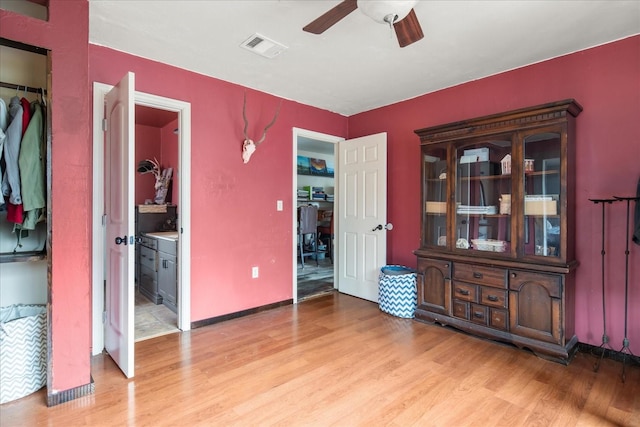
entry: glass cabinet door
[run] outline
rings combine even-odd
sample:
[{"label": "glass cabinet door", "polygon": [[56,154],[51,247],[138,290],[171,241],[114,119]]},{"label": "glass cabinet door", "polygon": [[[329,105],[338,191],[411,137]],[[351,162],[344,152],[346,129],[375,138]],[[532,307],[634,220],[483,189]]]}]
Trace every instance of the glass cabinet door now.
[{"label": "glass cabinet door", "polygon": [[506,161],[510,159],[512,137],[510,134],[456,147],[456,183],[455,198],[456,204],[455,227],[455,249],[460,250],[487,251],[502,254],[511,252],[511,204],[512,182],[510,170],[504,167]]},{"label": "glass cabinet door", "polygon": [[422,182],[424,207],[423,205],[423,238],[422,246],[446,246],[447,242],[446,229],[447,197],[447,150],[443,147],[439,148],[435,147],[423,147],[422,155],[423,165],[423,173]]},{"label": "glass cabinet door", "polygon": [[561,257],[561,227],[562,223],[560,219],[563,193],[561,186],[561,134],[557,132],[540,132],[525,136],[523,140],[524,156],[523,180],[524,184],[524,254],[529,255],[547,257]]}]

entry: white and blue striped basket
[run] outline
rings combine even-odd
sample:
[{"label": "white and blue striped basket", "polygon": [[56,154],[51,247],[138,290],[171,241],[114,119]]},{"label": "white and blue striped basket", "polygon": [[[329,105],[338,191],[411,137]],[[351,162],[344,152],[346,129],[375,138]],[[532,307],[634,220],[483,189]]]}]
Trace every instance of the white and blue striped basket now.
[{"label": "white and blue striped basket", "polygon": [[47,349],[46,324],[46,305],[29,305],[17,304],[0,308],[0,404],[15,400],[37,391],[46,385],[46,353]]},{"label": "white and blue striped basket", "polygon": [[379,306],[380,310],[395,316],[405,318],[413,318],[417,303],[417,276],[415,270],[407,267],[396,265],[388,265],[381,268],[379,276]]}]

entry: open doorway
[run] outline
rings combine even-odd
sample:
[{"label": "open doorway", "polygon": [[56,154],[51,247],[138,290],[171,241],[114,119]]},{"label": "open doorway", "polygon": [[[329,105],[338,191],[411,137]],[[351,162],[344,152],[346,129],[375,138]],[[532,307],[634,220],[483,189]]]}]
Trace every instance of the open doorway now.
[{"label": "open doorway", "polygon": [[[335,273],[338,260],[336,248],[335,233],[333,227],[335,215],[334,200],[337,195],[336,174],[336,144],[344,138],[294,128],[294,198],[296,205],[294,211],[294,253],[295,257],[294,268],[294,301],[299,301],[334,291],[337,287],[335,280]],[[301,209],[312,207],[314,220],[312,224],[308,224],[305,218],[302,233],[300,229]]]},{"label": "open doorway", "polygon": [[[177,270],[175,269],[179,236],[177,229],[177,207],[179,185],[174,185],[177,178],[172,174],[178,171],[179,137],[178,113],[141,105],[135,105],[135,145],[134,164],[148,166],[157,165],[159,170],[155,171],[147,167],[139,168],[135,176],[135,235],[139,243],[135,248],[135,320],[134,333],[136,342],[179,331],[177,315]],[[156,173],[159,177],[163,171],[170,172],[168,191],[158,194],[156,187]]]},{"label": "open doorway", "polygon": [[[175,206],[175,231],[160,231],[160,233],[173,233],[175,237],[176,258],[174,263],[169,260],[164,263],[177,278],[175,305],[178,329],[186,331],[191,329],[190,298],[190,165],[191,118],[190,103],[135,91],[133,98],[135,106],[142,106],[171,114],[172,120],[177,117],[177,126],[165,125],[163,131],[172,133],[177,145],[172,155],[176,156],[177,168],[174,172],[172,182],[172,202]],[[105,278],[105,265],[107,244],[104,209],[105,204],[104,195],[104,175],[105,139],[103,127],[106,95],[114,86],[94,82],[93,150],[93,231],[92,254],[93,324],[92,355],[100,354],[105,347],[105,298],[108,287]],[[131,314],[127,316],[126,337],[129,348],[133,348],[135,319],[134,296],[132,291],[129,310]],[[134,355],[130,355],[125,375],[133,376]],[[131,182],[140,181],[132,160],[131,177]],[[134,212],[132,211],[130,232],[134,240]],[[133,272],[130,289],[134,290]],[[130,268],[134,272],[134,262]],[[161,258],[158,263],[163,263]]]}]

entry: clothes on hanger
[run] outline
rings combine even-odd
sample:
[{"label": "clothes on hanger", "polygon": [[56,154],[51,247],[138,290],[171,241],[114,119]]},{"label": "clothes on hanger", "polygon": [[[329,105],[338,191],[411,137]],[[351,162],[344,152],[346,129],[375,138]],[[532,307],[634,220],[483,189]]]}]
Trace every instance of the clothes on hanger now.
[{"label": "clothes on hanger", "polygon": [[18,163],[21,176],[21,188],[22,202],[24,214],[21,224],[22,229],[33,230],[41,214],[41,210],[45,207],[46,199],[45,176],[45,172],[42,166],[42,160],[45,154],[43,143],[43,129],[44,119],[41,106],[39,102],[35,102],[31,104],[33,111],[33,115],[22,139]]},{"label": "clothes on hanger", "polygon": [[22,106],[19,97],[15,96],[11,98],[8,109],[10,122],[7,128],[7,134],[4,146],[5,169],[1,184],[2,194],[7,202],[8,220],[15,223],[22,223],[21,210],[17,206],[22,205],[22,201],[20,189],[20,175],[18,161],[22,136],[23,107]]},{"label": "clothes on hanger", "polygon": [[16,95],[10,99],[8,109],[4,100],[0,100],[0,161],[2,181],[0,186],[7,215],[7,221],[14,223],[13,230],[16,234],[17,240],[16,249],[21,246],[21,239],[23,235],[23,230],[34,230],[37,223],[45,219],[46,191],[46,160],[45,131],[46,109],[44,104],[39,101],[30,102],[25,98],[20,98]]},{"label": "clothes on hanger", "polygon": [[[9,118],[7,106],[4,100],[0,97],[0,186],[3,175],[3,163],[4,165],[3,157],[4,145],[6,138],[6,132],[9,122]],[[0,210],[3,210],[5,205],[4,198],[0,194]]]}]

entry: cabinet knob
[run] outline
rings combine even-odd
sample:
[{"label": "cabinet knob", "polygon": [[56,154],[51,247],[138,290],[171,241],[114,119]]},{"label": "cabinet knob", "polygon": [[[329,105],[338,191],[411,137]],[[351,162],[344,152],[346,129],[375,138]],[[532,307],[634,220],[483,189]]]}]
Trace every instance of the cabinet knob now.
[{"label": "cabinet knob", "polygon": [[449,268],[449,264],[444,264],[444,268]]},{"label": "cabinet knob", "polygon": [[477,272],[473,272],[473,277],[477,279],[481,279],[483,277],[482,273]]},{"label": "cabinet knob", "polygon": [[492,295],[488,295],[487,298],[488,300],[494,302],[496,302],[500,299],[496,296]]},{"label": "cabinet knob", "polygon": [[511,277],[514,278],[518,277],[517,276],[517,274],[515,273],[511,273]]},{"label": "cabinet knob", "polygon": [[467,290],[461,289],[457,289],[457,292],[461,294],[462,295],[468,296],[471,293]]}]

